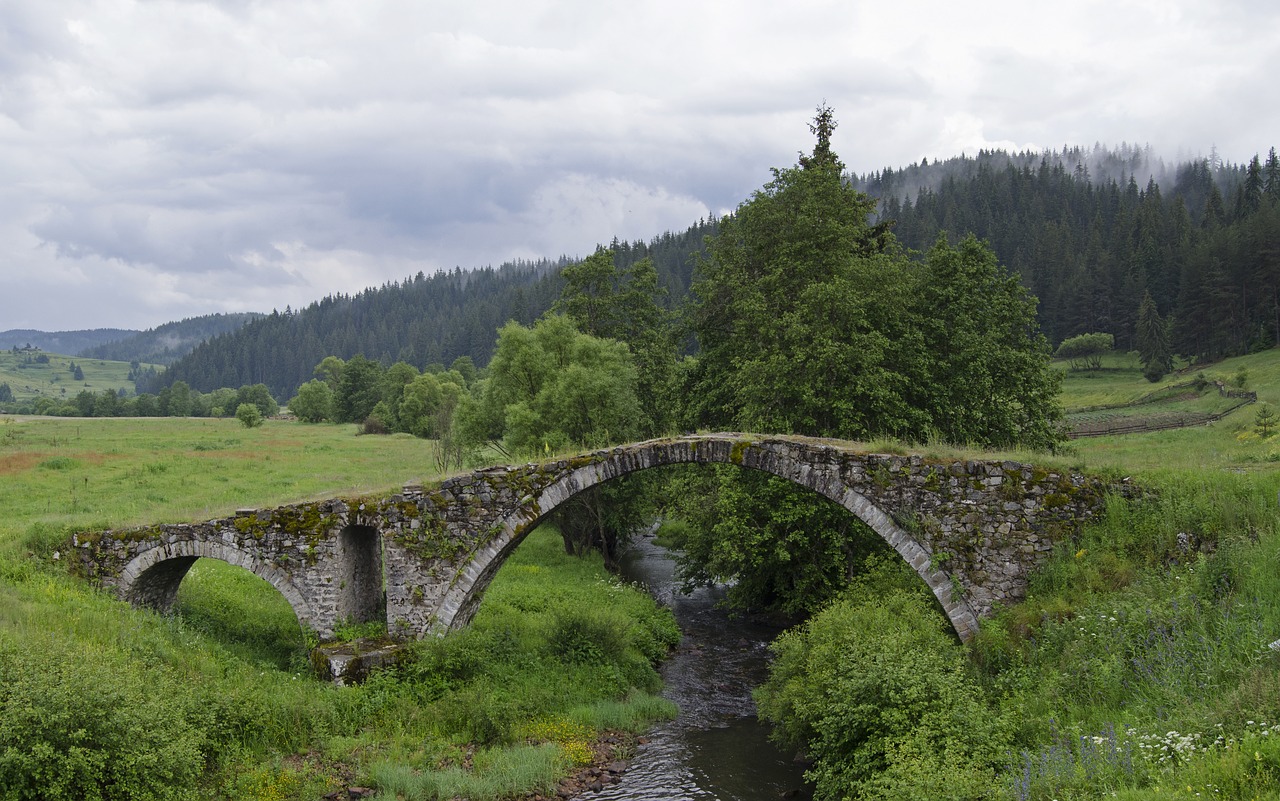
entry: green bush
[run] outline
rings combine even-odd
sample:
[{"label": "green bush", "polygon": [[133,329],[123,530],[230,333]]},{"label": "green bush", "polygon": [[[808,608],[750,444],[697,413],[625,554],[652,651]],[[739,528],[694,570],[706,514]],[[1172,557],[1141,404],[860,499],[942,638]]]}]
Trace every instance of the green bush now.
[{"label": "green bush", "polygon": [[805,747],[814,764],[807,776],[815,782],[818,798],[987,798],[993,791],[994,768],[1007,740],[968,669],[965,653],[948,631],[947,622],[919,593],[893,592],[884,596],[844,597],[800,627],[785,634],[773,645],[777,657],[768,680],[756,694],[761,716],[778,725],[776,736],[788,745]]},{"label": "green bush", "polygon": [[563,661],[589,664],[620,663],[626,658],[627,645],[626,628],[630,621],[620,614],[614,613],[608,609],[575,609],[564,611],[557,615],[548,638],[548,643],[552,653]]},{"label": "green bush", "polygon": [[178,799],[193,798],[204,762],[201,733],[189,724],[184,713],[185,694],[162,673],[147,671],[113,651],[45,642],[38,648],[18,648],[0,641],[0,791],[6,799],[40,799],[72,801]]},{"label": "green bush", "polygon": [[257,405],[253,403],[242,403],[236,408],[235,416],[245,428],[253,428],[262,425],[263,421],[263,416]]}]

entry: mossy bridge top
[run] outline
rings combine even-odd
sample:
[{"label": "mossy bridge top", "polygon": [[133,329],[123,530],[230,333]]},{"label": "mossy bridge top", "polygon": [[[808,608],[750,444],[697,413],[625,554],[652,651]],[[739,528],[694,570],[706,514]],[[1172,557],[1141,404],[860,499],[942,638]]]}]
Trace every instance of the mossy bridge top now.
[{"label": "mossy bridge top", "polygon": [[883,537],[934,592],[961,639],[968,641],[995,605],[1023,598],[1030,572],[1084,521],[1100,513],[1108,487],[1101,479],[1012,461],[927,459],[922,456],[866,453],[855,443],[798,437],[721,433],[652,440],[541,463],[491,467],[445,480],[436,486],[407,486],[398,494],[310,502],[260,510],[243,510],[230,517],[190,524],[167,524],[78,535],[72,545],[74,569],[132,602],[162,610],[172,605],[182,578],[198,558],[214,558],[242,566],[268,581],[289,600],[301,624],[328,638],[340,621],[367,622],[385,617],[391,636],[408,639],[463,626],[471,619],[492,576],[528,532],[559,505],[589,487],[639,470],[689,463],[733,464],[784,478],[838,503]]}]

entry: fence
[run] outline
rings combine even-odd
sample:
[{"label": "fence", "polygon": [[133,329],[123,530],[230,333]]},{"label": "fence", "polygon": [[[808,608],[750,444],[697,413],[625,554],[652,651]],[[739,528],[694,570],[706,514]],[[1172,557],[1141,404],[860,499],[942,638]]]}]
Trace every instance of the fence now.
[{"label": "fence", "polygon": [[1068,433],[1068,437],[1073,439],[1100,436],[1150,432],[1210,424],[1219,420],[1242,407],[1256,402],[1257,398],[1256,392],[1230,391],[1225,393],[1220,387],[1220,394],[1226,397],[1238,398],[1238,402],[1220,412],[1200,418],[1170,421],[1159,423],[1121,423],[1099,429],[1072,431]]}]

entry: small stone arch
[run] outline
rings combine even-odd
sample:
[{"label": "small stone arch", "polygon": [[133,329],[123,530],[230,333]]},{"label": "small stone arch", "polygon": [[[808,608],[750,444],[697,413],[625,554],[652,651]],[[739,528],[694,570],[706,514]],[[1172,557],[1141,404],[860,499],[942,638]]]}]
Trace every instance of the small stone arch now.
[{"label": "small stone arch", "polygon": [[814,470],[811,464],[778,454],[754,464],[744,459],[739,445],[712,442],[681,450],[675,459],[666,443],[651,444],[652,455],[644,449],[616,452],[605,459],[584,465],[559,478],[499,522],[496,535],[475,553],[471,562],[462,569],[440,606],[440,623],[450,629],[463,627],[472,619],[486,589],[498,569],[530,530],[562,503],[581,492],[603,482],[645,469],[681,463],[730,464],[765,472],[811,490],[842,506],[872,528],[905,560],[934,593],[961,641],[969,642],[978,632],[978,618],[966,598],[958,591],[949,573],[933,565],[929,552],[866,497],[824,471]]},{"label": "small stone arch", "polygon": [[164,612],[172,608],[181,582],[197,559],[204,558],[216,559],[246,569],[266,581],[285,597],[303,627],[314,627],[312,606],[283,571],[258,559],[249,553],[223,543],[188,540],[161,545],[139,553],[124,567],[116,584],[120,595],[131,603]]}]

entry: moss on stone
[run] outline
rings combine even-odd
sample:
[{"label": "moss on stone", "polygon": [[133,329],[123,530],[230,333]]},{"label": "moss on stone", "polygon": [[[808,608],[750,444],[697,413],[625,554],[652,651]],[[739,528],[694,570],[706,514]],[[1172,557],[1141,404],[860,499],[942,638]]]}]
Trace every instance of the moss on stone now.
[{"label": "moss on stone", "polygon": [[262,538],[267,532],[269,528],[269,524],[260,519],[257,514],[236,517],[231,521],[232,525],[240,534],[257,538]]},{"label": "moss on stone", "polygon": [[1047,493],[1042,500],[1042,506],[1047,509],[1055,509],[1064,507],[1070,505],[1071,499],[1068,495],[1060,492]]}]

